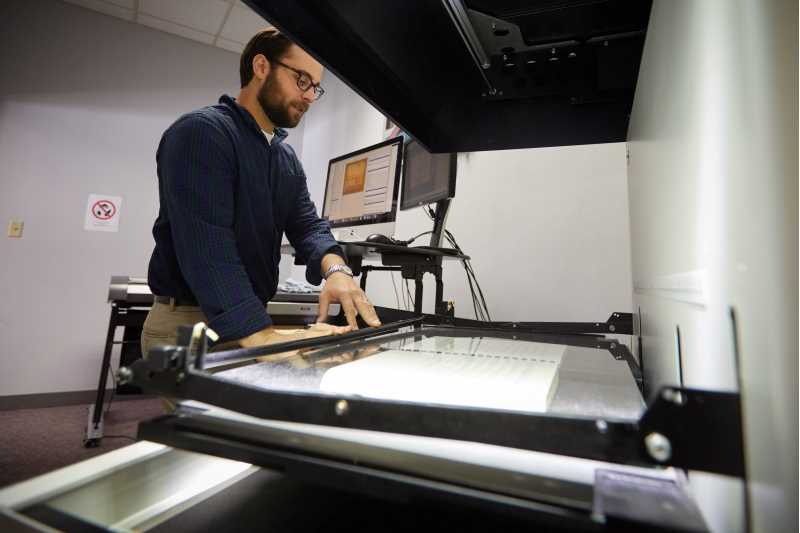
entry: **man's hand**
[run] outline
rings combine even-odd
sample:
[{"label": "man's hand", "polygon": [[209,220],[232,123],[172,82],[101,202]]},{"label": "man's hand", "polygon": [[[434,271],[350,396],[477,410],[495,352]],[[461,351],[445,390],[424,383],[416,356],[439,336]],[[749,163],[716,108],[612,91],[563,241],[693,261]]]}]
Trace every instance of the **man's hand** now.
[{"label": "man's hand", "polygon": [[246,348],[293,341],[329,335],[337,335],[349,332],[352,329],[348,326],[339,327],[326,324],[315,324],[306,329],[279,330],[273,327],[268,327],[238,341],[241,346]]},{"label": "man's hand", "polygon": [[349,327],[353,329],[359,329],[355,317],[360,314],[362,318],[369,326],[377,326],[381,325],[374,308],[367,298],[364,292],[356,283],[352,277],[344,273],[337,272],[330,275],[323,288],[319,298],[320,312],[318,323],[323,322],[327,319],[329,305],[336,302],[340,303],[346,317]]}]

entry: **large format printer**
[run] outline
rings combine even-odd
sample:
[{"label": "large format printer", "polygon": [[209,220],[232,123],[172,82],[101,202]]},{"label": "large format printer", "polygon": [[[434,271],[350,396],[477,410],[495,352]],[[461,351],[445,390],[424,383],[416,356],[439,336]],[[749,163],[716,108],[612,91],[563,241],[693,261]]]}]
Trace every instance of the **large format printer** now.
[{"label": "large format printer", "polygon": [[[404,530],[421,525],[466,530],[545,528],[554,530],[783,531],[796,524],[797,506],[796,256],[796,227],[787,230],[787,214],[796,216],[796,100],[782,85],[796,75],[796,55],[787,75],[785,48],[795,47],[797,6],[790,2],[740,6],[725,2],[407,0],[402,2],[278,2],[251,0],[248,4],[318,58],[329,69],[432,152],[472,151],[628,141],[635,312],[588,324],[519,322],[487,323],[380,308],[383,326],[331,340],[313,339],[270,348],[207,353],[204,325],[182,330],[178,346],[164,348],[121,372],[120,377],[150,391],[185,399],[177,412],[140,425],[138,444],[0,492],[4,523],[69,530],[82,527],[146,530],[225,528]],[[519,410],[511,380],[492,382],[489,377],[530,371],[533,366],[546,394]],[[404,374],[411,359],[435,363],[426,374]],[[483,376],[439,389],[458,365],[458,376]],[[759,135],[747,138],[747,128],[724,128],[733,114]],[[608,333],[632,336],[632,353]],[[744,209],[764,215],[744,222],[738,218]],[[674,209],[689,201],[697,208],[690,214]],[[259,364],[239,367],[238,362],[258,355]],[[415,386],[397,391],[402,375]],[[742,148],[755,146],[760,164]],[[436,396],[444,388],[457,397]]]}]

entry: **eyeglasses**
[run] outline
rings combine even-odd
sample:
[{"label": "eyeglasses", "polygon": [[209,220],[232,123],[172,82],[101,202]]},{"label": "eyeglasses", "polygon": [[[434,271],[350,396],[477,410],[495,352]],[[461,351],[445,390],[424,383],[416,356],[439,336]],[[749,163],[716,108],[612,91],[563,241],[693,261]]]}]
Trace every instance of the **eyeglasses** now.
[{"label": "eyeglasses", "polygon": [[296,69],[277,60],[271,60],[272,63],[275,63],[293,72],[297,75],[297,87],[303,92],[309,91],[307,90],[313,87],[314,97],[315,101],[319,100],[324,94],[325,90],[318,84],[313,83],[311,76],[305,71]]}]

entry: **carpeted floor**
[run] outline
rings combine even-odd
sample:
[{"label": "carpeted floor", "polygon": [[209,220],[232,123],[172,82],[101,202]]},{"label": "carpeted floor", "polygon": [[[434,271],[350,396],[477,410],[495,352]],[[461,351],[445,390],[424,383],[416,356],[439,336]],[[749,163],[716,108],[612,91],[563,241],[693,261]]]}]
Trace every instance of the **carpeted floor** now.
[{"label": "carpeted floor", "polygon": [[[83,446],[88,414],[88,405],[0,411],[0,488],[107,452],[132,443],[135,436],[138,421],[155,417],[163,413],[163,406],[159,398],[114,401],[105,419],[105,437],[97,448],[88,449]],[[109,438],[113,435],[130,438]]]}]

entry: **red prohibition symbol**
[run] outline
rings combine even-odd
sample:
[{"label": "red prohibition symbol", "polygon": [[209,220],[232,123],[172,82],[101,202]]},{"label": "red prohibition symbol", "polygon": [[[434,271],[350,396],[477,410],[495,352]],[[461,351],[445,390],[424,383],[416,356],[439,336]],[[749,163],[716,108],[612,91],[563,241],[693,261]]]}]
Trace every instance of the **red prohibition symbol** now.
[{"label": "red prohibition symbol", "polygon": [[116,213],[116,207],[112,201],[106,200],[99,200],[93,204],[91,211],[94,217],[100,220],[110,220]]}]

